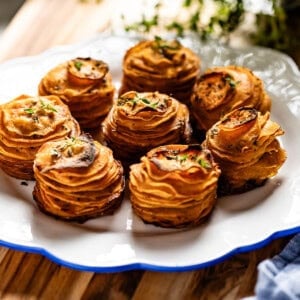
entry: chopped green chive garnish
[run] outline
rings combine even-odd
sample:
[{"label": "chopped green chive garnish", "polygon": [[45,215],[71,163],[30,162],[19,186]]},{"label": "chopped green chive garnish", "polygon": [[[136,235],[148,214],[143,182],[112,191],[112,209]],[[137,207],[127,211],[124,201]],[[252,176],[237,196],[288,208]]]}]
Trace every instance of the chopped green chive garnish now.
[{"label": "chopped green chive garnish", "polygon": [[136,105],[140,102],[144,103],[146,106],[155,110],[159,107],[161,109],[162,109],[167,106],[168,103],[165,99],[164,102],[160,104],[160,102],[159,100],[155,102],[152,103],[151,101],[146,98],[139,97],[137,94],[134,98],[122,98],[118,99],[117,105],[120,106],[121,106],[127,103],[131,103],[132,105],[132,109],[134,109]]},{"label": "chopped green chive garnish", "polygon": [[180,156],[179,159],[179,160],[181,163],[186,161],[188,158],[188,154],[184,154]]},{"label": "chopped green chive garnish", "polygon": [[181,164],[183,164],[187,162],[187,160],[190,160],[196,162],[202,167],[206,169],[208,169],[212,168],[212,166],[210,162],[205,159],[197,157],[197,155],[190,153],[184,153],[180,155],[172,155],[170,154],[166,155],[166,159],[169,160],[174,160],[180,163]]},{"label": "chopped green chive garnish", "polygon": [[201,158],[199,158],[198,161],[198,163],[201,167],[206,168],[211,168],[211,165],[208,161]]},{"label": "chopped green chive garnish", "polygon": [[77,70],[80,71],[83,64],[83,63],[79,61],[75,61],[74,65]]},{"label": "chopped green chive garnish", "polygon": [[225,79],[227,83],[228,81],[228,85],[229,84],[231,88],[235,88],[237,83],[229,76],[226,76]]},{"label": "chopped green chive garnish", "polygon": [[40,100],[41,104],[41,108],[47,110],[54,111],[52,112],[57,112],[57,111],[52,105],[48,103],[49,104],[45,104],[43,100]]},{"label": "chopped green chive garnish", "polygon": [[62,152],[63,151],[70,147],[73,147],[79,140],[74,137],[73,137],[66,139],[66,141],[62,148]]},{"label": "chopped green chive garnish", "polygon": [[158,104],[159,104],[159,101],[158,101],[155,103],[150,104],[150,107],[154,109],[156,109]]},{"label": "chopped green chive garnish", "polygon": [[27,108],[23,110],[25,111],[25,112],[31,115],[35,113],[34,109],[32,108]]},{"label": "chopped green chive garnish", "polygon": [[139,98],[139,101],[140,99],[143,103],[147,104],[150,104],[151,103],[148,99],[144,98]]}]

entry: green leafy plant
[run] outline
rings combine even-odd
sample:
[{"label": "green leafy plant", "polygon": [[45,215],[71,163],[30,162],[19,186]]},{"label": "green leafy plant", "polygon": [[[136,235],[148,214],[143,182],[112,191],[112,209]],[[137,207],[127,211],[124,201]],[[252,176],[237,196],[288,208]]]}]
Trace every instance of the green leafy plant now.
[{"label": "green leafy plant", "polygon": [[287,24],[287,15],[284,9],[281,5],[281,1],[276,0],[272,0],[273,15],[268,15],[260,13],[256,14],[256,32],[252,37],[255,44],[266,46],[280,50],[286,50],[290,48],[291,44],[291,38],[288,31]]},{"label": "green leafy plant", "polygon": [[[125,24],[125,17],[124,20],[124,26],[126,31],[133,31],[142,34],[149,33],[161,26],[169,32],[174,32],[177,36],[181,37],[188,33],[193,32],[197,34],[201,40],[206,40],[210,38],[215,38],[225,42],[229,40],[231,34],[235,32],[243,22],[246,13],[245,4],[245,0],[210,0],[214,7],[213,11],[207,19],[206,5],[208,1],[202,0],[182,0],[182,11],[189,16],[182,21],[178,16],[166,24],[164,19],[161,15],[162,0],[159,0],[155,6],[153,15],[147,17],[143,14],[140,21],[130,24]],[[260,12],[255,14],[255,23],[256,29],[251,35],[252,41],[256,44],[272,47],[281,50],[288,50],[290,38],[287,32],[286,19],[286,13],[280,0],[268,0],[273,8],[273,14],[269,15]]]}]

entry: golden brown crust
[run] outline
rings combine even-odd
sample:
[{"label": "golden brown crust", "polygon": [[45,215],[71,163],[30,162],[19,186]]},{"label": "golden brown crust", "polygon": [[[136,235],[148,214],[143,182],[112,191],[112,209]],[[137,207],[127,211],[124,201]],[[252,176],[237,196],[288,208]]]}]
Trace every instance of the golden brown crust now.
[{"label": "golden brown crust", "polygon": [[89,58],[76,58],[58,65],[48,72],[41,80],[39,84],[39,95],[57,95],[68,105],[73,115],[78,121],[83,129],[87,130],[91,130],[99,126],[109,111],[113,103],[114,87],[109,69],[107,64],[102,61]]},{"label": "golden brown crust", "polygon": [[34,173],[36,180],[36,184],[34,188],[33,195],[40,209],[46,213],[60,219],[72,221],[84,221],[88,219],[103,215],[112,214],[121,203],[125,184],[122,165],[113,158],[112,151],[108,148],[95,141],[90,137],[86,135],[82,135],[78,137],[66,139],[58,141],[45,143],[40,149],[37,154],[34,163]]},{"label": "golden brown crust", "polygon": [[209,69],[199,78],[194,87],[193,94],[191,98],[191,104],[193,115],[196,120],[197,125],[200,130],[206,131],[225,114],[236,108],[246,106],[253,107],[263,113],[270,111],[271,106],[271,102],[269,97],[264,90],[263,82],[247,68],[239,66],[227,66],[223,67],[216,67]]},{"label": "golden brown crust", "polygon": [[103,137],[108,146],[113,149],[115,156],[123,162],[127,162],[138,161],[140,157],[152,148],[161,145],[173,143],[184,143],[189,141],[191,133],[191,129],[189,121],[189,113],[187,107],[170,96],[156,92],[143,93],[139,93],[132,91],[124,94],[119,98],[102,124],[103,133]]},{"label": "golden brown crust", "polygon": [[158,147],[148,152],[147,155],[142,157],[140,163],[131,165],[129,184],[131,201],[134,212],[146,223],[150,223],[164,227],[170,227],[177,228],[196,225],[209,215],[213,209],[215,204],[218,178],[220,174],[218,167],[214,162],[209,151],[201,149],[200,145],[168,145]]},{"label": "golden brown crust", "polygon": [[0,166],[8,175],[21,179],[33,180],[33,172],[32,168],[35,155],[42,144],[47,141],[60,139],[69,136],[75,136],[80,134],[80,128],[78,123],[72,116],[67,106],[56,96],[34,97],[26,95],[22,95],[0,106]]},{"label": "golden brown crust", "polygon": [[157,38],[155,40],[143,41],[140,42],[128,50],[125,55],[123,61],[123,75],[121,88],[119,94],[120,95],[128,91],[134,90],[140,92],[158,91],[167,94],[188,105],[193,85],[200,73],[200,59],[192,50],[182,45],[177,40],[169,41]]},{"label": "golden brown crust", "polygon": [[286,158],[286,153],[281,147],[276,137],[285,133],[278,124],[270,120],[270,114],[267,113],[263,115],[253,108],[244,107],[235,110],[227,114],[208,131],[203,145],[209,149],[220,167],[222,172],[220,183],[220,194],[230,194],[243,192],[263,184],[267,179],[276,175]]}]

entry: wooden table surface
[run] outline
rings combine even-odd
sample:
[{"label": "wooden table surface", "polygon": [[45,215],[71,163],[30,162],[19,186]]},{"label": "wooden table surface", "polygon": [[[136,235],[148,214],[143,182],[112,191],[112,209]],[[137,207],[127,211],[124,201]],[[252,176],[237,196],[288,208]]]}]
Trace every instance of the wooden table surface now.
[{"label": "wooden table surface", "polygon": [[[257,266],[259,262],[278,253],[291,237],[286,237],[273,241],[268,245],[256,251],[236,255],[229,259],[212,267],[188,272],[156,272],[140,270],[128,271],[117,273],[102,273],[82,272],[58,265],[38,254],[31,254],[0,247],[0,299],[150,299],[239,299],[246,296],[253,295],[257,274]],[[89,38],[111,26],[114,7],[123,1],[109,0],[100,2],[93,0],[83,2],[78,0],[27,0],[7,28],[0,44],[0,61],[20,56],[35,55],[51,47],[58,45],[75,43]]]}]

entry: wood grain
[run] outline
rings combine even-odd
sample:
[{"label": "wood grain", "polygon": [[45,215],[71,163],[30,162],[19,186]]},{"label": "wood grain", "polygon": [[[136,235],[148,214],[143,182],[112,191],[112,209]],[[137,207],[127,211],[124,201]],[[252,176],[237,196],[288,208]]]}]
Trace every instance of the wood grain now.
[{"label": "wood grain", "polygon": [[83,3],[78,0],[66,0],[62,1],[56,0],[27,0],[11,22],[5,31],[0,46],[0,61],[15,57],[27,55],[35,55],[47,49],[58,45],[75,43],[89,38],[109,27],[111,11],[115,1],[102,1],[101,5],[94,1],[90,1]]},{"label": "wood grain", "polygon": [[[98,274],[90,272],[81,272],[58,265],[38,254],[29,254],[0,247],[0,299],[7,299],[132,299],[136,300],[185,299],[238,299],[253,294],[257,273],[257,266],[259,262],[278,253],[291,237],[286,237],[275,241],[256,251],[236,255],[212,267],[186,272],[157,272],[138,270],[115,273]],[[95,0],[85,3],[75,0],[27,0],[6,30],[0,45],[0,61],[20,56],[37,54],[51,47],[63,44],[69,44],[90,38],[98,32],[108,28],[111,21],[110,16],[114,6],[122,1],[103,1],[98,5]]]}]

